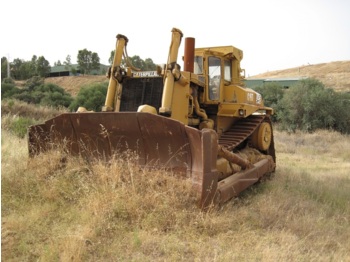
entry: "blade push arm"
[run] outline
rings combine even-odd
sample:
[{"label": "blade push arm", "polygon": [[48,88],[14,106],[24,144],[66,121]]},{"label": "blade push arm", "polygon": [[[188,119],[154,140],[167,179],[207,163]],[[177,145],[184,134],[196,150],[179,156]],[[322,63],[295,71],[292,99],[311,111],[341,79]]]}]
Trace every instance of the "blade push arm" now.
[{"label": "blade push arm", "polygon": [[159,110],[159,114],[166,116],[171,116],[172,112],[172,104],[173,96],[175,81],[178,81],[182,85],[188,84],[187,79],[182,75],[180,71],[180,67],[177,63],[178,52],[183,34],[179,29],[173,27],[172,32],[172,37],[166,69],[164,83],[164,89],[163,93],[161,106]]},{"label": "blade push arm", "polygon": [[116,99],[115,98],[116,94],[120,93],[122,88],[122,83],[121,85],[122,78],[125,73],[121,68],[122,57],[128,41],[128,39],[125,35],[118,34],[117,39],[114,57],[112,66],[108,72],[109,82],[105,103],[101,110],[105,112],[110,111],[118,111],[119,109],[115,103]]}]

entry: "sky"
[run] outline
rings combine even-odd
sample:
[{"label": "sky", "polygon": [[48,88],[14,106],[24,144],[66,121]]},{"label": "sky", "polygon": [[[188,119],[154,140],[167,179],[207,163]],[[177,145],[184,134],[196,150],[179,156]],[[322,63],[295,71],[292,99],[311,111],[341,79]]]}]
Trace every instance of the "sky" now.
[{"label": "sky", "polygon": [[[59,59],[62,63],[69,54],[74,64],[79,50],[86,49],[99,55],[101,63],[107,65],[110,54],[115,47],[117,34],[122,34],[128,37],[127,49],[129,56],[138,55],[141,59],[151,58],[156,65],[166,63],[171,39],[171,31],[174,27],[180,29],[184,35],[178,56],[183,56],[184,37],[194,37],[196,47],[222,46],[231,45],[243,50],[244,55],[240,66],[246,70],[246,77],[270,71],[279,70],[311,64],[350,60],[350,0],[342,0],[211,0],[179,0],[175,1],[145,0],[82,1],[66,0],[53,1],[49,0],[4,0],[0,2],[1,10],[1,28],[0,56],[9,58],[10,63],[17,58],[29,61],[33,55],[44,56],[52,67]],[[178,59],[180,66],[182,60]]]}]

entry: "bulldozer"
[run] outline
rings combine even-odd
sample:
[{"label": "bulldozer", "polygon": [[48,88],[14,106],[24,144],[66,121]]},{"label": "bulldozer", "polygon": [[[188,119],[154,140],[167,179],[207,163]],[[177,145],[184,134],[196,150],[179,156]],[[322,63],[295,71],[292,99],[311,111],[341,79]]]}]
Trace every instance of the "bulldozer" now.
[{"label": "bulldozer", "polygon": [[222,204],[239,195],[241,192],[275,171],[276,165],[273,131],[270,117],[275,112],[272,108],[264,106],[263,96],[253,90],[244,86],[245,70],[240,67],[243,56],[243,51],[233,46],[222,46],[199,48],[195,47],[195,38],[189,37],[185,38],[183,61],[183,70],[177,61],[183,34],[180,29],[172,28],[171,41],[166,65],[158,65],[155,71],[142,71],[132,65],[127,54],[127,46],[129,39],[124,35],[118,34],[113,62],[106,75],[109,81],[105,102],[100,112],[92,112],[80,107],[77,112],[65,113],[51,119],[42,124],[30,126],[28,130],[29,157],[34,157],[63,143],[67,151],[72,154],[107,160],[126,151],[137,153],[138,165],[143,168],[152,168],[166,170],[180,177],[189,178],[196,193],[198,206],[203,209]]}]

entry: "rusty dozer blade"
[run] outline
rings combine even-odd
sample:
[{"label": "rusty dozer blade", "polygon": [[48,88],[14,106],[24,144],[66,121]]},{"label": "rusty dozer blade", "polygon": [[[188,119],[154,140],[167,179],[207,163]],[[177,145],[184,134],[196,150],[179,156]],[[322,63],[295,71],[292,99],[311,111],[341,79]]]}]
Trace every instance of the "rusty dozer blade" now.
[{"label": "rusty dozer blade", "polygon": [[101,158],[107,160],[112,156],[130,150],[138,155],[139,165],[146,167],[163,168],[191,178],[193,189],[197,192],[199,205],[203,210],[213,204],[222,203],[235,196],[250,185],[258,181],[260,177],[274,170],[274,162],[271,157],[258,162],[248,169],[239,172],[221,181],[218,181],[218,172],[216,166],[218,155],[218,139],[215,131],[208,129],[198,130],[171,119],[162,116],[146,113],[124,112],[100,112],[98,113],[66,113],[49,120],[42,124],[29,127],[28,137],[29,147],[29,155],[33,157],[43,152],[64,144],[64,148],[72,154],[77,154],[87,157]]}]

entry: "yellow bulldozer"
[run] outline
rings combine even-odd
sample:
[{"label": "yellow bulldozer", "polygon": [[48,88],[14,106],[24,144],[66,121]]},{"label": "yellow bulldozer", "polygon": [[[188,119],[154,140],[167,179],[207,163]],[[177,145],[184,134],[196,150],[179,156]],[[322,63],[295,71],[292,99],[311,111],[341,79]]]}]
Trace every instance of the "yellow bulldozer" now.
[{"label": "yellow bulldozer", "polygon": [[183,71],[177,61],[183,34],[179,29],[173,27],[167,63],[158,67],[156,71],[140,71],[129,62],[126,49],[128,41],[126,36],[118,34],[113,64],[107,74],[109,82],[105,103],[100,112],[89,112],[81,108],[76,112],[62,114],[39,125],[30,126],[28,132],[29,154],[32,158],[63,143],[69,153],[106,159],[126,151],[131,151],[138,155],[138,164],[145,168],[161,168],[191,179],[193,188],[198,195],[198,207],[205,209],[212,205],[219,205],[231,199],[269,173],[274,172],[276,165],[273,132],[270,116],[274,109],[265,106],[261,95],[251,89],[244,87],[245,71],[239,66],[244,54],[241,50],[232,46],[195,48],[195,38],[189,37],[185,38],[183,62]]}]

